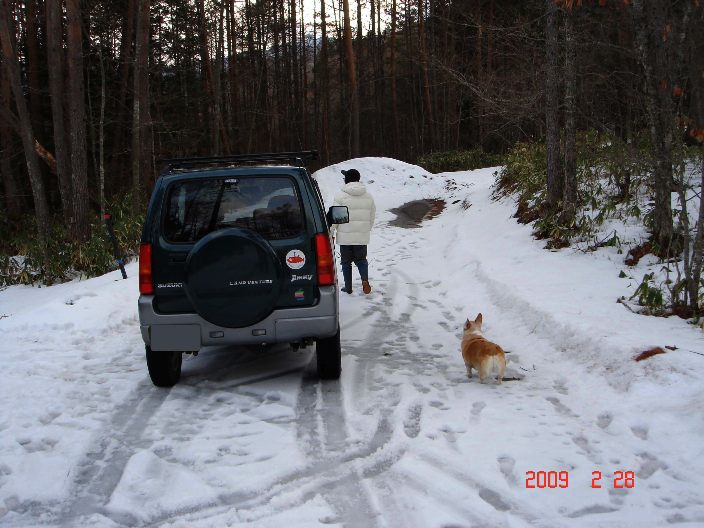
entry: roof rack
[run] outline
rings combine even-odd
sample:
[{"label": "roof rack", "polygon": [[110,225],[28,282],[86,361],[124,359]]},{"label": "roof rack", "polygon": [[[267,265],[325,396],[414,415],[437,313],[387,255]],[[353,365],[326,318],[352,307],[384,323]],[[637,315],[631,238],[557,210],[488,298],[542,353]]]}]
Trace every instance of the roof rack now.
[{"label": "roof rack", "polygon": [[276,161],[285,161],[293,165],[300,167],[304,167],[306,161],[319,159],[317,150],[309,150],[307,151],[279,152],[280,153],[263,153],[245,154],[226,156],[205,157],[173,158],[161,159],[157,161],[167,166],[161,174],[168,173],[175,169],[198,166],[225,165],[231,164]]}]

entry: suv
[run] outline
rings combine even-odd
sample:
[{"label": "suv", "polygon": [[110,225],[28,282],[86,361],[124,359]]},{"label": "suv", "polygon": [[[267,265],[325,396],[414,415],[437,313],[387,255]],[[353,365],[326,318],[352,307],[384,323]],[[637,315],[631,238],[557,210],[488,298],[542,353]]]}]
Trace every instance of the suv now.
[{"label": "suv", "polygon": [[349,222],[347,207],[334,206],[326,214],[318,184],[305,169],[304,160],[316,158],[315,151],[165,160],[168,165],[156,182],[148,208],[140,246],[138,311],[149,373],[154,385],[171,387],[180,379],[183,352],[197,354],[201,347],[215,345],[261,345],[284,342],[297,347],[316,343],[317,369],[320,379],[338,379],[341,368],[340,334],[336,267],[329,234],[330,224]]}]

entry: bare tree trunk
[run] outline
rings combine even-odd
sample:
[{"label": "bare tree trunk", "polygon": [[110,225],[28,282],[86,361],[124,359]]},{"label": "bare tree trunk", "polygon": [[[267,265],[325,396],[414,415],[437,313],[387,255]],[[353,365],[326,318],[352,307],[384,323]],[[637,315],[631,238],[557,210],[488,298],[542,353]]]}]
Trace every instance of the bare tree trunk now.
[{"label": "bare tree trunk", "polygon": [[547,168],[547,205],[552,208],[556,207],[562,198],[563,190],[563,180],[560,168],[560,135],[559,112],[560,103],[559,98],[559,77],[558,26],[558,10],[554,0],[546,0],[546,59],[545,92],[546,96],[545,105],[546,116]]},{"label": "bare tree trunk", "polygon": [[432,103],[430,91],[430,85],[428,67],[428,58],[426,41],[425,16],[425,4],[423,0],[419,0],[418,4],[419,10],[418,14],[419,26],[419,40],[421,67],[423,86],[423,99],[425,110],[424,115],[425,121],[429,135],[429,147],[432,151],[435,147],[434,120]]},{"label": "bare tree trunk", "polygon": [[[9,220],[17,220],[22,216],[23,202],[19,187],[14,175],[11,164],[11,154],[13,149],[11,129],[9,124],[0,123],[0,173],[2,177],[5,200],[5,206]],[[2,74],[0,77],[0,107],[4,107],[6,112],[10,112],[11,96],[11,88],[8,74]],[[0,74],[3,69],[3,64],[0,64]]]},{"label": "bare tree trunk", "polygon": [[671,203],[671,194],[673,183],[673,173],[672,160],[674,107],[671,96],[671,69],[672,65],[668,64],[667,47],[671,45],[668,42],[666,2],[643,2],[643,0],[633,0],[632,6],[634,18],[638,51],[645,75],[646,97],[646,109],[650,122],[655,158],[653,185],[655,193],[655,202],[653,214],[653,235],[660,254],[669,253],[671,249],[673,226]]},{"label": "bare tree trunk", "polygon": [[[130,82],[130,74],[133,62],[133,47],[138,0],[127,0],[122,26],[119,61],[119,88],[113,129],[114,133],[111,164],[114,170],[119,165],[118,160],[124,159],[123,155],[128,149],[128,122],[130,113],[128,102],[128,97]],[[48,6],[52,2],[46,2]]]},{"label": "bare tree trunk", "polygon": [[80,0],[67,0],[68,70],[69,119],[70,123],[72,177],[73,201],[73,213],[72,235],[75,240],[84,241],[88,239],[90,235],[88,182],[88,176],[85,96],[83,70],[82,27],[82,16],[80,4]]},{"label": "bare tree trunk", "polygon": [[71,170],[68,141],[65,128],[64,103],[64,61],[62,45],[63,30],[61,20],[61,1],[46,1],[46,23],[47,31],[46,36],[47,44],[48,72],[53,122],[55,156],[57,163],[57,175],[64,219],[67,228],[71,229],[73,216]]},{"label": "bare tree trunk", "polygon": [[[693,310],[695,315],[699,315],[699,291],[702,275],[703,252],[704,246],[704,196],[700,196],[699,210],[696,230],[693,245],[691,265],[691,275],[688,279],[687,287],[689,292],[690,306]],[[700,172],[701,178],[700,189],[704,191],[704,153],[702,153],[700,164]]]},{"label": "bare tree trunk", "polygon": [[[299,36],[300,48],[300,66],[302,79],[299,89],[299,93],[301,100],[300,106],[302,135],[303,145],[307,148],[310,144],[310,126],[308,118],[308,105],[309,101],[308,94],[308,75],[307,71],[308,64],[306,38],[306,25],[304,13],[304,2],[300,3],[300,32]],[[313,43],[313,48],[317,47],[317,42],[314,34]],[[315,64],[315,59],[312,63]]]},{"label": "bare tree trunk", "polygon": [[398,96],[396,70],[396,43],[397,21],[397,5],[396,0],[392,0],[390,47],[390,65],[391,87],[391,93],[394,139],[394,151],[396,156],[401,155],[400,142],[399,116],[398,111]]},{"label": "bare tree trunk", "polygon": [[137,24],[135,48],[134,89],[132,133],[132,171],[133,205],[136,211],[141,205],[142,191],[152,170],[152,146],[149,105],[149,87],[148,64],[150,29],[150,0],[139,0],[137,15]]},{"label": "bare tree trunk", "polygon": [[296,0],[291,0],[289,4],[290,14],[291,42],[292,76],[291,82],[292,86],[292,108],[291,117],[292,121],[290,125],[293,136],[291,139],[299,147],[301,146],[304,136],[302,135],[304,132],[299,125],[299,121],[301,113],[300,107],[301,101],[300,78],[298,61],[297,16],[297,4]]},{"label": "bare tree trunk", "polygon": [[215,153],[219,153],[220,145],[217,123],[217,113],[214,100],[214,88],[212,84],[212,68],[208,45],[208,37],[207,22],[205,13],[204,0],[197,0],[198,18],[198,30],[199,46],[201,62],[201,76],[203,88],[203,92],[205,96],[205,107],[207,108],[208,118],[205,124],[205,134],[209,133],[210,141],[210,147]]},{"label": "bare tree trunk", "polygon": [[[483,88],[484,83],[483,50],[484,32],[482,22],[482,0],[476,0],[476,6],[475,10],[476,16],[476,27],[475,58],[475,73],[478,85]],[[484,102],[483,97],[475,96],[474,103],[476,107],[477,131],[479,146],[484,146],[485,134]]]},{"label": "bare tree trunk", "polygon": [[577,83],[576,60],[575,26],[574,21],[575,15],[574,8],[567,8],[565,12],[565,66],[564,70],[565,86],[565,94],[564,98],[565,108],[564,114],[565,118],[565,150],[563,212],[563,221],[570,223],[574,218],[576,210],[577,196],[577,164],[575,119]]},{"label": "bare tree trunk", "polygon": [[354,158],[359,157],[360,150],[359,121],[359,99],[355,55],[352,41],[351,24],[349,12],[349,0],[343,0],[344,33],[345,57],[346,61],[347,77],[350,89],[350,108],[351,126],[350,131],[351,137],[350,148],[350,156]]},{"label": "bare tree trunk", "polygon": [[[273,11],[273,31],[274,37],[273,44],[274,66],[273,95],[272,100],[274,109],[272,118],[274,130],[274,139],[276,144],[281,144],[281,112],[280,107],[282,87],[281,60],[280,32],[279,28],[281,23],[279,5],[284,0],[275,0],[275,5]],[[270,147],[268,150],[272,150]]]},{"label": "bare tree trunk", "polygon": [[384,151],[383,132],[379,130],[381,121],[383,123],[384,104],[380,87],[383,77],[380,67],[381,62],[379,59],[379,41],[376,30],[376,0],[370,0],[370,13],[371,29],[369,35],[369,50],[368,63],[371,63],[372,81],[370,84],[370,96],[373,103],[373,111],[370,116],[369,122],[369,126],[371,130],[371,140],[375,148],[372,155]]},{"label": "bare tree trunk", "polygon": [[37,0],[27,0],[25,4],[26,6],[26,58],[26,68],[29,91],[30,115],[34,132],[37,139],[44,144],[43,121],[41,95],[42,87],[39,70],[40,66],[39,37],[38,4]]},{"label": "bare tree trunk", "polygon": [[356,64],[357,88],[357,98],[360,102],[359,115],[358,119],[362,119],[362,115],[361,102],[369,100],[365,82],[366,75],[365,62],[365,56],[363,46],[363,31],[362,8],[362,0],[356,0],[356,11],[357,31],[354,46]]},{"label": "bare tree trunk", "polygon": [[325,163],[329,163],[331,159],[330,150],[330,129],[329,125],[331,104],[330,103],[329,74],[328,49],[327,28],[327,23],[325,7],[326,0],[321,0],[321,8],[320,12],[321,20],[321,68],[322,72],[321,87],[323,95],[323,105],[321,129],[321,141],[323,153],[323,158]]},{"label": "bare tree trunk", "polygon": [[225,107],[223,95],[223,83],[222,79],[224,68],[224,23],[225,17],[224,10],[224,5],[220,4],[218,18],[218,38],[216,52],[216,67],[213,72],[214,100],[217,118],[217,123],[219,123],[220,131],[221,152],[226,153],[230,153],[230,142],[228,130],[225,117]]},{"label": "bare tree trunk", "polygon": [[2,49],[3,65],[13,93],[19,120],[19,130],[23,145],[29,178],[33,194],[38,238],[44,254],[44,261],[48,258],[46,251],[49,232],[50,220],[45,188],[42,178],[40,164],[34,148],[35,139],[27,104],[21,85],[20,66],[14,49],[10,31],[8,7],[7,3],[3,1],[0,5],[0,45]]},{"label": "bare tree trunk", "polygon": [[105,162],[104,149],[105,139],[104,135],[105,123],[106,89],[106,81],[105,68],[102,51],[102,42],[99,48],[99,61],[100,69],[101,93],[100,106],[99,129],[99,147],[98,161],[99,183],[99,194],[100,214],[102,218],[105,213]]},{"label": "bare tree trunk", "polygon": [[228,69],[229,90],[230,102],[230,132],[236,135],[230,138],[230,146],[233,151],[238,152],[240,147],[240,142],[239,137],[241,133],[240,128],[239,88],[237,84],[238,79],[236,39],[235,30],[235,15],[234,0],[229,0],[227,13],[228,23],[228,46],[229,50]]}]

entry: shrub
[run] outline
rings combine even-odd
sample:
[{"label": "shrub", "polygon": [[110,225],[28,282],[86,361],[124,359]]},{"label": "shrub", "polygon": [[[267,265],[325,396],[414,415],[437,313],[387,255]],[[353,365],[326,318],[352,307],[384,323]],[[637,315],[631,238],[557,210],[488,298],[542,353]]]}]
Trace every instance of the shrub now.
[{"label": "shrub", "polygon": [[517,143],[505,157],[503,166],[499,174],[497,185],[497,193],[512,194],[518,194],[519,206],[530,208],[543,203],[546,190],[546,149],[544,143]]},{"label": "shrub", "polygon": [[[55,218],[50,228],[50,235],[47,248],[48,260],[44,263],[42,249],[36,237],[34,220],[28,217],[22,221],[9,242],[6,241],[2,248],[4,256],[0,257],[0,285],[41,283],[47,285],[71,279],[76,276],[91,277],[101,275],[117,268],[111,243],[104,222],[99,216],[95,215],[91,223],[91,237],[85,242],[71,241],[61,218]],[[106,208],[113,218],[115,235],[122,256],[126,260],[137,255],[143,221],[143,213],[135,214],[131,211],[130,195],[127,195],[109,203]],[[11,258],[12,254],[22,256]]]},{"label": "shrub", "polygon": [[519,143],[505,157],[506,162],[500,173],[494,196],[505,194],[516,194],[518,198],[517,218],[524,223],[535,222],[535,237],[549,239],[548,247],[562,247],[575,240],[588,242],[591,248],[604,246],[604,241],[596,239],[598,231],[607,219],[634,217],[640,217],[641,210],[638,204],[645,187],[648,142],[646,136],[639,136],[631,143],[626,143],[614,137],[591,131],[577,135],[577,176],[578,192],[577,215],[573,220],[565,217],[561,203],[552,211],[545,207],[547,162],[546,147],[544,143]]},{"label": "shrub", "polygon": [[[676,182],[687,188],[680,192],[679,207],[673,205],[673,215],[677,220],[670,248],[660,248],[652,241],[622,239],[623,235],[615,230],[613,226],[639,224],[651,231],[653,221],[652,184],[653,150],[649,134],[645,131],[627,142],[612,136],[591,131],[577,135],[577,174],[578,196],[574,218],[563,214],[564,207],[559,203],[552,209],[546,207],[546,146],[541,143],[519,143],[507,154],[494,191],[494,197],[509,194],[514,195],[518,201],[516,216],[522,223],[531,223],[536,237],[547,240],[546,248],[557,248],[572,245],[588,251],[607,246],[615,247],[618,253],[629,252],[625,264],[636,265],[643,256],[649,253],[674,256],[673,262],[676,267],[681,261],[685,226],[682,217],[684,210],[683,204],[697,194],[694,183],[687,181],[686,168],[701,157],[701,151],[678,144],[673,152],[673,163]],[[697,311],[691,308],[686,312],[684,283],[678,268],[676,281],[660,280],[661,274],[646,274],[631,299],[644,306],[646,312],[659,315],[666,313],[690,314]],[[688,229],[691,233],[693,224],[689,215]],[[629,244],[640,244],[629,250]]]},{"label": "shrub", "polygon": [[417,160],[417,164],[432,173],[451,172],[470,170],[500,165],[502,161],[502,157],[498,155],[487,153],[479,149],[473,149],[469,150],[459,150],[440,152],[435,152],[423,155]]}]

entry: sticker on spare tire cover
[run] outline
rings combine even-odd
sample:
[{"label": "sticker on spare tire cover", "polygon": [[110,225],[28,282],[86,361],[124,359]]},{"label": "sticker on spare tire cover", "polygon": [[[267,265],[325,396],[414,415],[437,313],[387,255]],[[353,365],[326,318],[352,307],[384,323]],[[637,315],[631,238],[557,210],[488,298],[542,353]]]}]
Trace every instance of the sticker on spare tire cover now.
[{"label": "sticker on spare tire cover", "polygon": [[291,269],[297,270],[304,266],[306,261],[306,257],[304,253],[299,250],[295,249],[288,252],[285,258],[287,266]]}]

